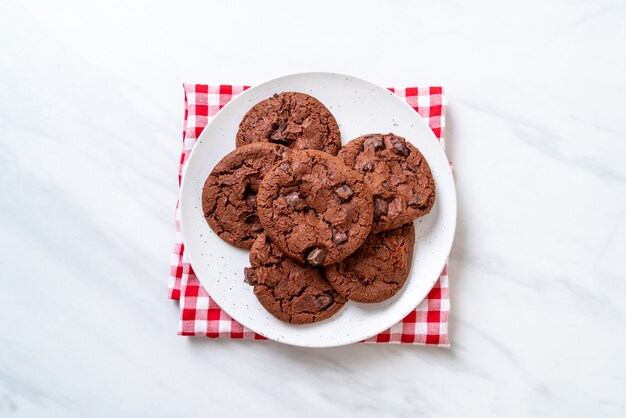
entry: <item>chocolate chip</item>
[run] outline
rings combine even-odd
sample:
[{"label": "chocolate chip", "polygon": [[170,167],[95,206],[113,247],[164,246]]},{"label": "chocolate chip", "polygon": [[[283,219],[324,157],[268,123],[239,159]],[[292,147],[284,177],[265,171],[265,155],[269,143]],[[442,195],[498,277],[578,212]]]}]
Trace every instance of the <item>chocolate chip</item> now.
[{"label": "chocolate chip", "polygon": [[271,142],[283,145],[289,145],[289,141],[285,138],[272,134],[269,139],[270,139]]},{"label": "chocolate chip", "polygon": [[262,225],[259,224],[261,223],[256,223],[252,225],[250,229],[251,229],[252,232],[259,233],[263,231],[263,229]]},{"label": "chocolate chip", "polygon": [[373,165],[371,161],[368,161],[364,163],[361,168],[361,171],[365,172],[369,172],[373,171]]},{"label": "chocolate chip", "polygon": [[376,150],[380,149],[384,147],[382,136],[378,135],[371,135],[366,137],[364,141],[364,147],[366,147],[373,146]]},{"label": "chocolate chip", "polygon": [[388,207],[388,203],[385,200],[378,198],[376,200],[375,198],[374,209],[374,214],[377,220],[380,217],[387,214]]},{"label": "chocolate chip", "polygon": [[315,266],[320,265],[323,260],[325,256],[325,255],[324,251],[318,248],[315,248],[311,251],[310,251],[307,257],[307,262],[312,265]]},{"label": "chocolate chip", "polygon": [[353,193],[352,189],[348,186],[347,185],[343,185],[335,189],[335,193],[341,201],[345,201],[349,200]]},{"label": "chocolate chip", "polygon": [[334,243],[338,245],[339,244],[346,242],[348,239],[348,237],[346,233],[342,231],[333,228],[333,235],[332,239]]},{"label": "chocolate chip", "polygon": [[283,145],[288,144],[289,142],[282,134],[282,132],[277,131],[273,131],[269,137],[270,142],[271,142]]},{"label": "chocolate chip", "polygon": [[245,222],[251,224],[257,224],[259,223],[259,219],[257,215],[255,214],[248,214],[244,219]]},{"label": "chocolate chip", "polygon": [[297,191],[295,191],[285,196],[285,198],[289,207],[298,211],[299,211],[303,210],[304,206],[304,202],[303,201],[300,197]]},{"label": "chocolate chip", "polygon": [[395,141],[391,141],[393,142],[393,152],[398,155],[403,156],[408,156],[410,152],[409,148],[406,145],[402,140],[396,138]]},{"label": "chocolate chip", "polygon": [[359,277],[359,281],[360,281],[362,285],[366,286],[370,284],[371,284],[371,280],[368,279],[363,277]]},{"label": "chocolate chip", "polygon": [[269,139],[273,142],[281,143],[284,144],[288,144],[289,142],[285,136],[283,134],[287,126],[287,122],[283,121],[278,124],[273,126],[273,130],[269,137]]},{"label": "chocolate chip", "polygon": [[326,295],[321,295],[316,297],[316,304],[317,308],[321,310],[326,308],[332,304],[333,300],[330,296]]},{"label": "chocolate chip", "polygon": [[289,163],[285,162],[284,162],[279,165],[279,169],[283,171],[284,172],[288,172],[290,168],[291,167]]},{"label": "chocolate chip", "polygon": [[388,204],[388,208],[387,212],[388,216],[392,218],[403,211],[403,209],[406,209],[405,205],[403,204],[404,200],[396,197]]},{"label": "chocolate chip", "polygon": [[247,267],[245,268],[244,269],[244,282],[250,285],[254,285],[258,282],[257,281],[254,275],[254,270],[251,268]]},{"label": "chocolate chip", "polygon": [[294,191],[286,196],[285,198],[287,202],[290,207],[295,207],[300,201],[301,200],[297,191]]},{"label": "chocolate chip", "polygon": [[391,190],[391,187],[388,181],[384,181],[382,185],[383,188],[387,190]]},{"label": "chocolate chip", "polygon": [[416,192],[410,199],[408,203],[412,206],[420,206],[420,203],[422,199],[422,197],[420,193]]}]

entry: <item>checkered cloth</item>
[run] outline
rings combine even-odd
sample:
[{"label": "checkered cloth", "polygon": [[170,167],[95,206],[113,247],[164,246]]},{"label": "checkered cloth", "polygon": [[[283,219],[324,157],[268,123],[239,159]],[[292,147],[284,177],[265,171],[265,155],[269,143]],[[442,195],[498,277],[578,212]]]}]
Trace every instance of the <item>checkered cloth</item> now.
[{"label": "checkered cloth", "polygon": [[[178,202],[176,208],[176,242],[171,260],[170,276],[168,285],[170,298],[179,301],[181,312],[178,334],[186,336],[199,336],[262,340],[267,339],[236,322],[219,307],[207,293],[194,273],[185,252],[180,231],[180,212]],[[429,345],[448,347],[448,319],[450,304],[448,289],[448,270],[446,265],[439,279],[424,301],[400,322],[389,329],[364,341],[368,343],[395,343]],[[183,134],[183,146],[180,161],[178,180],[180,186],[189,156],[194,145],[201,132],[221,108],[235,96],[246,90],[248,86],[184,84],[185,98],[185,118]],[[413,88],[389,88],[416,110],[427,122],[444,148],[445,106],[445,98],[442,87],[431,87]]]}]

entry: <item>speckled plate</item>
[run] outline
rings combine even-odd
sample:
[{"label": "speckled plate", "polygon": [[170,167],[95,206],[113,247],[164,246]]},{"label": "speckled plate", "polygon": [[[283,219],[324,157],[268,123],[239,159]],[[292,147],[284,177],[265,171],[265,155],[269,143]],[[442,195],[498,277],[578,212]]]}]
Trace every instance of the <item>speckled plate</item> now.
[{"label": "speckled plate", "polygon": [[[331,347],[357,342],[370,337],[388,328],[402,319],[424,299],[438,278],[452,245],[456,222],[456,198],[454,182],[448,161],[433,133],[419,115],[401,99],[384,88],[354,77],[331,73],[304,73],[285,76],[261,84],[242,93],[225,106],[201,134],[191,154],[181,189],[181,226],[185,248],[198,278],[217,304],[238,322],[267,338],[288,344],[313,347]],[[412,270],[404,288],[391,299],[377,304],[359,304],[350,302],[337,314],[328,320],[308,325],[293,325],[277,320],[260,305],[253,293],[252,288],[243,281],[243,268],[249,265],[248,252],[234,247],[221,240],[207,225],[201,210],[201,193],[204,181],[218,161],[235,148],[235,136],[242,117],[257,102],[283,91],[297,91],[313,95],[328,107],[339,123],[343,143],[363,134],[393,132],[406,138],[419,148],[429,162],[436,184],[437,200],[430,214],[416,221],[416,242]]]}]

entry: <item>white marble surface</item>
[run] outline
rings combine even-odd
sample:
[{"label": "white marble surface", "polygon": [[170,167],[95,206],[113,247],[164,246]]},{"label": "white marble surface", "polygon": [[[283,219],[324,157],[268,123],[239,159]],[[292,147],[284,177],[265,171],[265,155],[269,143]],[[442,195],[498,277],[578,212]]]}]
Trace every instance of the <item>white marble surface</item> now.
[{"label": "white marble surface", "polygon": [[[624,123],[626,104],[626,4],[622,1],[397,1],[235,2],[19,1],[2,0],[0,8],[0,417],[173,416],[454,416],[523,416],[618,417],[626,415],[626,130]],[[382,84],[444,84],[449,98],[448,133],[450,156],[455,162],[459,199],[459,227],[451,259],[451,350],[400,346],[351,346],[327,350],[301,349],[270,343],[192,339],[176,336],[177,306],[166,298],[166,278],[173,235],[172,220],[182,122],[182,81],[254,84],[286,73],[317,70],[345,72]]]}]

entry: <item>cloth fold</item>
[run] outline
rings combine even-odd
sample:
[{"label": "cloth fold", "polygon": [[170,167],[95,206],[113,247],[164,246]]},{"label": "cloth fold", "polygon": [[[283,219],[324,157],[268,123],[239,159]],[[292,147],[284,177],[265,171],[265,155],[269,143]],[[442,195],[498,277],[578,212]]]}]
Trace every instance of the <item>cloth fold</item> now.
[{"label": "cloth fold", "polygon": [[[180,231],[180,211],[178,201],[175,210],[176,242],[171,257],[168,289],[170,298],[179,301],[180,308],[179,335],[263,340],[267,339],[244,327],[234,320],[215,303],[202,286],[195,274],[186,255]],[[426,345],[449,347],[448,328],[448,318],[450,307],[448,280],[448,269],[446,265],[434,287],[420,304],[400,322],[389,329],[364,341],[366,343],[392,343]],[[189,156],[201,132],[222,107],[234,97],[250,87],[248,86],[190,84],[184,84],[185,104],[182,153],[180,158],[178,178],[180,186]],[[410,87],[406,88],[388,88],[412,106],[428,124],[445,150],[444,130],[445,126],[445,96],[442,87]]]}]

